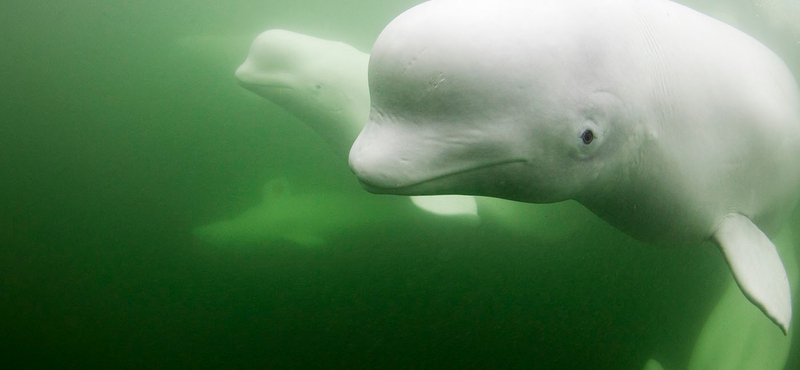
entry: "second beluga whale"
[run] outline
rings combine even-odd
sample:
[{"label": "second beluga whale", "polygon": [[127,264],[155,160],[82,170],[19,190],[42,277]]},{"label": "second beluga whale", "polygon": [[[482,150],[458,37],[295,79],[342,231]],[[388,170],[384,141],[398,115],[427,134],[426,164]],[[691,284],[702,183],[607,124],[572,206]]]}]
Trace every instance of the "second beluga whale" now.
[{"label": "second beluga whale", "polygon": [[[351,146],[366,122],[369,112],[369,97],[367,78],[367,64],[370,56],[345,43],[327,40],[280,29],[273,29],[262,33],[253,41],[247,58],[234,74],[243,87],[280,106],[299,119],[326,141],[331,149],[346,160]],[[477,217],[477,205],[474,197],[468,196],[449,195],[439,196],[411,197],[411,201],[419,208],[438,215],[469,215]]]},{"label": "second beluga whale", "polygon": [[[234,216],[229,219],[221,220],[194,229],[193,234],[199,239],[213,244],[234,245],[247,245],[281,240],[288,241],[300,246],[313,247],[325,245],[331,240],[381,225],[398,225],[403,228],[413,229],[414,225],[428,223],[436,219],[435,215],[422,213],[409,202],[398,199],[377,199],[355,192],[323,190],[297,192],[291,181],[285,178],[277,178],[269,181],[263,186],[261,202]],[[460,218],[467,226],[472,221],[467,217]]]},{"label": "second beluga whale", "polygon": [[342,156],[346,156],[353,142],[365,124],[369,110],[369,93],[367,87],[367,65],[370,56],[345,43],[326,40],[282,29],[272,29],[259,34],[252,42],[246,60],[236,70],[235,76],[241,86],[283,108],[299,119],[328,143],[330,148]]},{"label": "second beluga whale", "polygon": [[668,245],[688,245],[711,241],[719,246],[743,294],[786,333],[791,321],[790,286],[779,255],[769,237],[786,221],[800,197],[800,92],[791,73],[781,59],[756,40],[726,24],[668,0],[433,0],[412,8],[388,24],[375,43],[369,65],[371,108],[369,120],[350,151],[350,166],[363,185],[370,192],[408,195],[449,194],[485,195],[535,203],[547,203],[574,199],[620,230],[642,241]]}]

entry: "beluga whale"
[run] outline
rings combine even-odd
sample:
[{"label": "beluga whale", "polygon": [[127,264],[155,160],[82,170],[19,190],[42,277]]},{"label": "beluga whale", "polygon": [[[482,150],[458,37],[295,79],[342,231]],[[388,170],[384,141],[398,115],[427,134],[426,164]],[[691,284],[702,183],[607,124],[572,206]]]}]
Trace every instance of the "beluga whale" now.
[{"label": "beluga whale", "polygon": [[786,334],[792,315],[789,283],[780,256],[770,238],[789,217],[800,197],[800,93],[792,73],[777,55],[753,38],[731,26],[669,0],[431,0],[409,9],[387,25],[375,42],[367,68],[371,103],[369,119],[350,150],[349,164],[364,188],[370,192],[403,195],[448,194],[482,195],[534,203],[575,200],[618,229],[641,241],[666,246],[699,245],[709,241],[718,245],[742,293]]},{"label": "beluga whale", "polygon": [[252,42],[247,58],[236,70],[235,75],[239,84],[248,90],[278,105],[296,117],[325,140],[334,151],[346,157],[350,147],[365,123],[369,110],[369,95],[367,87],[367,64],[370,56],[345,43],[323,39],[282,29],[272,29],[261,33]]},{"label": "beluga whale", "polygon": [[[366,122],[369,111],[369,96],[367,78],[367,67],[369,55],[344,42],[323,39],[282,29],[271,29],[261,33],[253,40],[247,58],[236,70],[235,76],[241,86],[283,108],[297,118],[326,141],[330,149],[346,161],[351,146]],[[442,216],[470,216],[477,219],[477,203],[474,197],[458,195],[441,196],[418,196],[409,198],[416,207],[424,211]]]},{"label": "beluga whale", "polygon": [[[217,245],[248,245],[281,241],[287,241],[304,247],[316,247],[325,245],[332,240],[353,233],[363,233],[364,229],[376,228],[385,225],[413,230],[416,225],[434,222],[440,217],[431,213],[420,213],[416,207],[400,198],[395,199],[384,197],[364,196],[363,192],[351,192],[324,190],[296,191],[293,181],[280,177],[269,181],[263,186],[261,202],[228,219],[220,220],[194,229],[193,233],[198,240]],[[474,224],[474,219],[466,214],[455,219],[465,225]]]}]

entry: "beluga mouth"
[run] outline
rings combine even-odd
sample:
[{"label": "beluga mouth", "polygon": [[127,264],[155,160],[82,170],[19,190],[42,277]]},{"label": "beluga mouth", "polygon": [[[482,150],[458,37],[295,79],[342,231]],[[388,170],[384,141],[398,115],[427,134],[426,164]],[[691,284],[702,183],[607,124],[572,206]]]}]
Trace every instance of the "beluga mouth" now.
[{"label": "beluga mouth", "polygon": [[282,76],[273,74],[269,74],[259,70],[253,65],[254,63],[248,60],[244,63],[236,70],[235,75],[237,82],[242,86],[249,90],[259,88],[290,89],[294,88],[294,84],[290,80],[289,76]]},{"label": "beluga mouth", "polygon": [[353,167],[354,172],[363,188],[371,193],[380,194],[409,195],[473,194],[478,194],[486,191],[477,188],[496,187],[498,184],[492,184],[490,173],[498,171],[492,171],[508,165],[527,162],[522,159],[512,159],[495,162],[436,175],[417,181],[399,181],[390,177],[378,175],[372,175],[368,172],[361,171]]}]

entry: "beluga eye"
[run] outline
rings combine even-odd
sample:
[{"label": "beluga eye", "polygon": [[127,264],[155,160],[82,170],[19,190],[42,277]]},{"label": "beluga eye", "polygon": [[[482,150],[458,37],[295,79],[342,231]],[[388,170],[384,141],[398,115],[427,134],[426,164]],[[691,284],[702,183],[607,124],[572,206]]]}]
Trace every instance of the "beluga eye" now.
[{"label": "beluga eye", "polygon": [[581,138],[584,144],[588,145],[591,144],[594,139],[594,135],[592,131],[587,129],[582,133]]}]

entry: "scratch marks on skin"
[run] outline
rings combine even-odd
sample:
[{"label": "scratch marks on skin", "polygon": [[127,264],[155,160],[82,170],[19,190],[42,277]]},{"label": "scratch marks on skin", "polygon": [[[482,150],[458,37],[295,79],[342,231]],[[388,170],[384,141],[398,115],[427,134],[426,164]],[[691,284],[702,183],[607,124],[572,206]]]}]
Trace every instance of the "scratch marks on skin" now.
[{"label": "scratch marks on skin", "polygon": [[439,87],[445,80],[444,73],[441,72],[426,80],[424,90],[420,91],[415,98],[416,103],[420,103],[430,98],[436,91]]},{"label": "scratch marks on skin", "polygon": [[[422,100],[428,97],[439,88],[439,87],[445,80],[444,73],[441,72],[427,80],[425,90],[419,95],[418,99]],[[425,54],[428,49],[429,48],[425,47],[420,50],[414,57],[407,62],[400,75],[406,75],[409,70],[413,68],[421,57]]]},{"label": "scratch marks on skin", "polygon": [[438,75],[433,77],[429,79],[425,93],[425,95],[429,95],[433,93],[439,86],[439,85],[445,81],[445,78],[443,73],[439,73]]},{"label": "scratch marks on skin", "polygon": [[401,73],[401,75],[404,75],[408,70],[414,66],[419,58],[426,52],[428,48],[426,47],[425,47],[412,59],[407,63],[405,67]]}]

